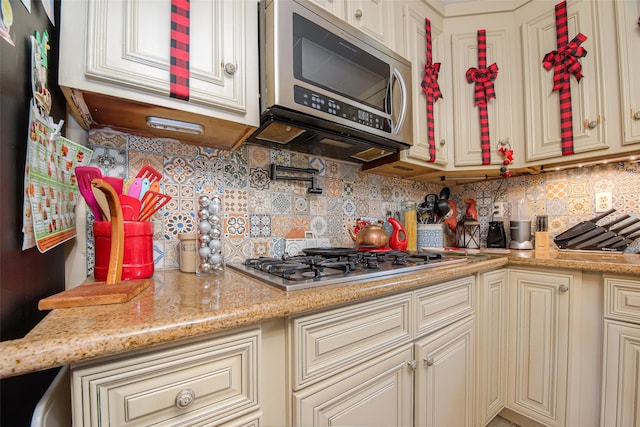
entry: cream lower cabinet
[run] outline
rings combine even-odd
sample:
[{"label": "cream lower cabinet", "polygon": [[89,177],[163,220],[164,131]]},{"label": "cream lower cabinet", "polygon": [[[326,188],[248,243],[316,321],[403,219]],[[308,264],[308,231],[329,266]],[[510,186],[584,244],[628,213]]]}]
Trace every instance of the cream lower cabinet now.
[{"label": "cream lower cabinet", "polygon": [[545,425],[558,427],[575,425],[567,417],[567,407],[569,384],[571,379],[570,363],[575,356],[572,352],[577,348],[571,344],[576,330],[571,328],[572,293],[579,293],[581,277],[579,272],[571,272],[509,269],[510,290],[510,320],[508,390],[507,408]]},{"label": "cream lower cabinet", "polygon": [[638,387],[640,383],[640,279],[627,277],[605,277],[605,305],[602,402],[601,427],[617,427],[636,426],[640,425],[640,391]]},{"label": "cream lower cabinet", "polygon": [[189,342],[75,365],[71,369],[73,426],[138,426],[161,425],[217,426],[235,427],[260,425],[260,402],[258,392],[260,349],[260,329],[253,329],[242,332]]},{"label": "cream lower cabinet", "polygon": [[291,426],[419,426],[474,425],[473,394],[475,367],[474,313],[475,305],[474,277],[467,277],[430,286],[419,290],[289,319],[287,334],[291,368],[290,388],[292,392]]},{"label": "cream lower cabinet", "polygon": [[415,426],[428,427],[450,426],[467,427],[474,426],[473,402],[474,392],[475,358],[474,317],[472,316],[420,340],[416,344],[416,359],[417,363],[416,380],[416,387]]},{"label": "cream lower cabinet", "polygon": [[479,326],[477,335],[478,349],[478,381],[477,385],[478,413],[479,424],[483,426],[489,423],[506,405],[508,338],[508,317],[509,313],[508,288],[508,274],[506,268],[479,274],[477,322]]}]

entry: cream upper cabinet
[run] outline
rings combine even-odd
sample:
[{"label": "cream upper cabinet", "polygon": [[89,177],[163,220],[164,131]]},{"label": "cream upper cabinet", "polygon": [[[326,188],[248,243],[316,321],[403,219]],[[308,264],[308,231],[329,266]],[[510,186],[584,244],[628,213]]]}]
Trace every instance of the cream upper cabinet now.
[{"label": "cream upper cabinet", "polygon": [[479,274],[478,305],[477,321],[479,326],[477,339],[478,345],[478,377],[477,385],[478,415],[479,425],[487,425],[506,405],[508,337],[508,316],[509,312],[508,289],[508,274],[506,268]]},{"label": "cream upper cabinet", "polygon": [[591,0],[567,1],[567,19],[568,37],[571,41],[579,32],[588,37],[581,45],[587,52],[586,57],[580,58],[583,78],[578,83],[574,76],[570,76],[570,86],[574,147],[575,154],[562,157],[559,93],[554,90],[554,69],[546,70],[541,63],[547,53],[557,50],[554,1],[534,1],[516,10],[515,18],[521,27],[521,46],[523,69],[522,87],[524,94],[526,157],[527,162],[546,161],[561,162],[575,160],[576,155],[596,150],[607,150],[612,142],[608,138],[607,127],[620,125],[614,121],[613,109],[606,103],[605,98],[617,95],[606,92],[607,86],[604,77],[604,67],[609,66],[603,54],[603,49],[614,50],[612,46],[604,46],[601,10],[612,6]]},{"label": "cream upper cabinet", "polygon": [[[194,0],[190,1],[189,78],[189,97],[187,101],[170,97],[171,29],[171,2],[167,0],[157,1],[131,0],[97,0],[88,2],[63,1],[61,11],[61,53],[59,83],[82,124],[86,127],[96,123],[157,132],[146,126],[146,114],[201,124],[204,128],[202,142],[211,141],[225,149],[246,134],[250,127],[259,125],[257,25],[257,8],[254,1]],[[157,136],[168,136],[179,139],[186,134],[164,132]],[[200,142],[197,136],[192,136],[194,142]]]},{"label": "cream upper cabinet", "polygon": [[310,0],[329,12],[367,34],[390,48],[394,49],[393,24],[391,17],[394,9],[394,4],[393,0]]},{"label": "cream upper cabinet", "polygon": [[[453,167],[471,167],[476,170],[487,169],[498,170],[502,164],[504,159],[497,149],[507,144],[512,145],[516,154],[515,159],[522,158],[519,148],[521,137],[519,129],[520,98],[516,82],[520,68],[515,44],[516,32],[511,13],[494,13],[489,16],[469,16],[449,18],[446,23],[451,40],[452,55],[450,63],[453,92],[450,96],[453,101]],[[479,108],[474,103],[475,84],[467,82],[466,73],[471,68],[479,68],[477,30],[486,30],[486,67],[496,64],[498,70],[493,85],[496,97],[488,101],[487,106],[491,156],[489,165],[483,167],[481,153],[481,130]]]},{"label": "cream upper cabinet", "polygon": [[618,42],[618,56],[620,71],[620,88],[623,136],[622,143],[625,147],[637,150],[640,142],[640,80],[637,75],[640,68],[640,57],[638,51],[640,44],[640,29],[638,23],[640,15],[640,0],[616,0],[615,6]]}]

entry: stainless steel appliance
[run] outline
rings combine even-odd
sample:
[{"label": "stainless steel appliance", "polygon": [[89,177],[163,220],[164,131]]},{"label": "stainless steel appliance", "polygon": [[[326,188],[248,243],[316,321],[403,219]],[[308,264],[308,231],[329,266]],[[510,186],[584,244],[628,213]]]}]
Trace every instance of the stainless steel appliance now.
[{"label": "stainless steel appliance", "polygon": [[351,248],[309,248],[304,250],[305,255],[295,256],[249,258],[243,263],[230,263],[226,266],[284,290],[289,291],[335,284],[343,284],[358,280],[377,279],[385,276],[401,274],[418,270],[456,265],[468,262],[466,258],[444,256],[439,253],[414,253],[403,251],[361,251]]},{"label": "stainless steel appliance", "polygon": [[356,162],[369,162],[390,156],[413,144],[412,116],[409,112],[412,94],[411,75],[411,63],[361,31],[347,24],[306,0],[273,0],[260,2],[261,45],[261,127],[248,138],[250,142]]}]

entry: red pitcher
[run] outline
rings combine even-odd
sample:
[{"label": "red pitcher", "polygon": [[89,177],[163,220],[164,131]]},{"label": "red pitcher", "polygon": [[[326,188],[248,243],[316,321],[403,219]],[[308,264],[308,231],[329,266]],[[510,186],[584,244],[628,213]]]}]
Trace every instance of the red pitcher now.
[{"label": "red pitcher", "polygon": [[403,226],[399,221],[392,217],[388,217],[388,222],[392,225],[393,229],[389,237],[389,241],[388,243],[390,248],[396,250],[401,250],[403,251],[407,249],[408,243],[407,236],[405,230]]}]

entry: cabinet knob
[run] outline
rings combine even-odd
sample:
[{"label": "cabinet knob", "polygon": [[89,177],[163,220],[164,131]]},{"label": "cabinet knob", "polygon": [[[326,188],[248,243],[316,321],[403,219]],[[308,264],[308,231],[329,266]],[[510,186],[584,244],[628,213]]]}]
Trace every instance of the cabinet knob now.
[{"label": "cabinet knob", "polygon": [[441,139],[439,142],[440,146],[443,147],[445,146],[446,142],[446,140],[445,139]]},{"label": "cabinet knob", "polygon": [[424,359],[426,363],[427,366],[431,366],[434,365],[435,362],[433,357],[428,357]]},{"label": "cabinet knob", "polygon": [[175,404],[177,408],[182,409],[186,408],[192,404],[195,399],[196,395],[194,390],[190,389],[184,389],[178,393],[175,400]]},{"label": "cabinet knob", "polygon": [[232,75],[237,71],[237,67],[234,64],[230,63],[226,63],[224,66],[224,70],[228,75]]},{"label": "cabinet knob", "polygon": [[597,121],[593,120],[588,122],[588,128],[591,129],[595,129],[593,128],[597,127],[598,123]]},{"label": "cabinet knob", "polygon": [[559,288],[560,291],[563,292],[567,292],[569,289],[570,288],[566,285],[561,285]]},{"label": "cabinet knob", "polygon": [[636,111],[633,116],[634,120],[640,120],[640,111]]},{"label": "cabinet knob", "polygon": [[407,364],[409,368],[415,371],[417,367],[417,363],[416,360],[410,360],[412,361],[408,361]]},{"label": "cabinet knob", "polygon": [[361,18],[363,14],[361,10],[359,9],[358,8],[355,12],[355,17],[356,19],[360,19]]}]

